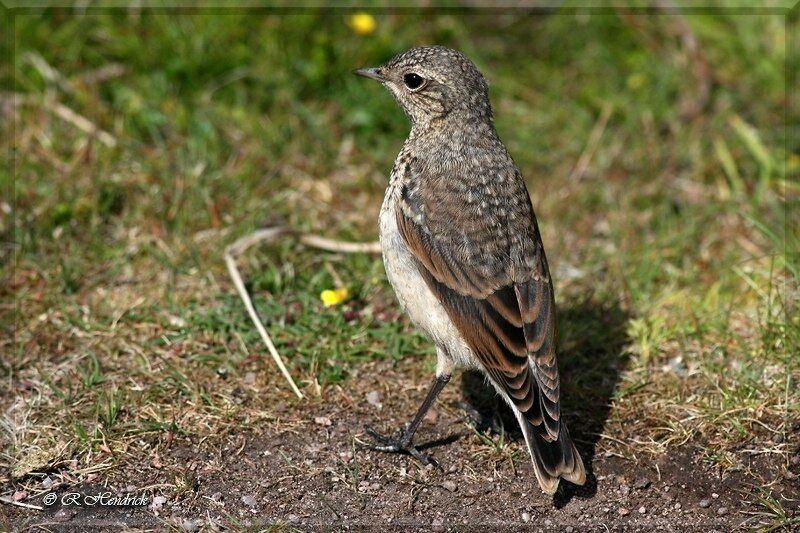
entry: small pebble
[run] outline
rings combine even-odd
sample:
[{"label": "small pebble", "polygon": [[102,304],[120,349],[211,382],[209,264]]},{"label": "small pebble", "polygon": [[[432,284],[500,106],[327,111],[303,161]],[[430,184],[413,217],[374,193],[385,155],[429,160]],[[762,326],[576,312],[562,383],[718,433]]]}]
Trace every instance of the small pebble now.
[{"label": "small pebble", "polygon": [[432,521],[432,525],[435,527],[441,527],[443,524],[443,520],[440,518],[436,518]]},{"label": "small pebble", "polygon": [[451,492],[455,492],[457,488],[457,487],[456,483],[450,480],[446,480],[448,481],[443,482],[442,487]]},{"label": "small pebble", "polygon": [[12,497],[13,501],[18,502],[27,499],[28,495],[29,494],[25,491],[18,491],[14,492]]},{"label": "small pebble", "polygon": [[645,514],[646,512],[646,508],[645,506],[641,506],[638,510],[639,513],[641,514]]},{"label": "small pebble", "polygon": [[53,481],[48,475],[41,483],[42,487],[45,489],[49,490],[53,485]]},{"label": "small pebble", "polygon": [[256,382],[256,373],[251,371],[250,371],[245,374],[245,375],[243,379],[244,383],[250,385]]},{"label": "small pebble", "polygon": [[680,502],[676,502],[674,505],[674,509],[681,509],[681,504]]},{"label": "small pebble", "polygon": [[289,514],[288,517],[287,517],[290,522],[295,522],[299,520],[299,516],[295,514]]},{"label": "small pebble", "polygon": [[648,488],[651,484],[650,480],[646,478],[641,478],[635,482],[634,487],[635,488],[639,490],[643,490]]},{"label": "small pebble", "polygon": [[366,394],[366,398],[367,402],[371,405],[375,406],[376,408],[381,409],[382,407],[381,399],[382,397],[380,391],[372,391]]},{"label": "small pebble", "polygon": [[630,512],[630,510],[626,508],[619,508],[618,510],[618,514],[622,516],[625,516],[629,514]]},{"label": "small pebble", "polygon": [[620,493],[625,496],[629,494],[630,492],[630,487],[627,485],[622,485],[619,490],[620,490]]},{"label": "small pebble", "polygon": [[181,527],[184,531],[189,532],[193,532],[197,530],[197,525],[195,521],[188,519],[186,519],[181,523]]},{"label": "small pebble", "polygon": [[712,493],[712,498],[715,499],[719,498],[719,494],[717,493]]},{"label": "small pebble", "polygon": [[332,420],[328,417],[322,416],[320,417],[316,417],[314,418],[314,422],[319,425],[327,427],[332,425]]},{"label": "small pebble", "polygon": [[717,511],[717,515],[722,516],[726,515],[728,511],[727,507],[720,507]]},{"label": "small pebble", "polygon": [[57,511],[54,516],[55,521],[64,522],[71,520],[75,515],[78,512],[68,507],[63,507]]},{"label": "small pebble", "polygon": [[704,499],[699,502],[699,506],[702,508],[706,508],[710,507],[711,503],[711,501],[707,499]]},{"label": "small pebble", "polygon": [[672,372],[676,375],[681,377],[686,375],[688,370],[686,366],[683,361],[683,356],[677,356],[670,359],[667,365],[663,366],[662,370],[666,373]]},{"label": "small pebble", "polygon": [[251,495],[247,495],[242,497],[242,502],[249,507],[255,507],[257,503],[256,498]]},{"label": "small pebble", "polygon": [[573,533],[574,531],[574,527],[572,526],[567,526],[565,529],[566,533]]},{"label": "small pebble", "polygon": [[523,512],[521,516],[522,520],[522,521],[526,523],[530,521],[531,517],[529,513],[527,512]]}]

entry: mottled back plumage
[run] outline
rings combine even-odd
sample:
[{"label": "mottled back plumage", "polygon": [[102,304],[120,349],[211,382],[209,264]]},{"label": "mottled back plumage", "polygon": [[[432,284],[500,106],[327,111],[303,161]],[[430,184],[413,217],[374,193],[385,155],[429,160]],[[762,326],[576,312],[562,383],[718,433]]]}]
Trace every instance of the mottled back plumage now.
[{"label": "mottled back plumage", "polygon": [[[555,310],[553,290],[540,234],[525,183],[494,128],[487,83],[474,64],[461,53],[440,46],[411,49],[380,67],[359,73],[378,79],[392,93],[411,121],[411,132],[394,164],[382,213],[381,234],[387,271],[400,299],[412,319],[436,342],[440,356],[481,369],[513,409],[522,427],[542,490],[554,492],[561,477],[580,484],[585,480],[584,467],[561,419],[559,379],[555,351]],[[433,297],[452,323],[439,326],[420,310],[412,288],[398,264],[411,262]],[[408,261],[401,253],[386,251],[388,246],[407,246]],[[460,338],[449,340],[453,326]]]}]

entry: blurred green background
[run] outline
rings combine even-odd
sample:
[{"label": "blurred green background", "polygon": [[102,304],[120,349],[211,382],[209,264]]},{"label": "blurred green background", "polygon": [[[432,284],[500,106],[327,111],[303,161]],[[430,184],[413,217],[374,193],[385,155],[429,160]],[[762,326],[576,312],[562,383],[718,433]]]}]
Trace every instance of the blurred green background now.
[{"label": "blurred green background", "polygon": [[[351,75],[352,69],[375,65],[412,46],[435,43],[455,47],[471,57],[489,80],[497,128],[528,181],[563,309],[582,301],[625,311],[623,352],[630,358],[610,416],[620,424],[633,416],[653,420],[651,446],[660,451],[677,437],[662,432],[664,424],[698,445],[714,443],[706,458],[729,467],[737,461],[728,448],[751,434],[754,419],[789,431],[797,415],[797,260],[797,233],[785,227],[797,215],[799,140],[785,136],[798,117],[788,101],[787,74],[799,70],[798,55],[786,55],[799,16],[772,9],[670,11],[619,9],[377,9],[360,12],[342,9],[115,9],[51,8],[5,12],[1,73],[4,152],[3,191],[3,322],[6,336],[2,369],[12,377],[12,395],[2,395],[4,407],[23,397],[25,418],[13,456],[70,442],[45,458],[81,457],[99,443],[177,429],[189,434],[215,433],[240,423],[249,410],[264,409],[287,388],[268,359],[223,269],[222,248],[253,229],[278,222],[344,240],[374,240],[379,206],[391,164],[409,128],[402,113],[382,87]],[[432,349],[398,313],[378,257],[316,253],[289,241],[249,252],[241,263],[258,308],[305,393],[320,397],[363,361],[425,356],[421,375],[430,370]],[[606,342],[595,322],[560,324],[562,348],[574,368],[614,353],[578,353],[587,336]],[[318,293],[341,283],[348,287],[351,298],[341,306],[323,308]],[[262,392],[242,404],[232,393],[249,371]],[[570,387],[591,397],[595,375],[577,373]],[[700,415],[686,423],[678,409],[690,404]]]}]

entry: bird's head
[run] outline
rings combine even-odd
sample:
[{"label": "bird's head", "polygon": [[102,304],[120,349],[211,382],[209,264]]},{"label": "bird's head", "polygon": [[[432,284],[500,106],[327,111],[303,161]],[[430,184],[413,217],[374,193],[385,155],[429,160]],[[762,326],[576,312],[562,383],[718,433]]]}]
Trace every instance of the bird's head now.
[{"label": "bird's head", "polygon": [[359,75],[377,80],[389,90],[406,113],[414,126],[424,126],[436,120],[455,114],[473,118],[491,120],[492,112],[488,97],[488,86],[483,76],[469,59],[459,52],[442,46],[431,46],[411,49],[396,56],[383,65],[373,68],[364,68],[354,72]]}]

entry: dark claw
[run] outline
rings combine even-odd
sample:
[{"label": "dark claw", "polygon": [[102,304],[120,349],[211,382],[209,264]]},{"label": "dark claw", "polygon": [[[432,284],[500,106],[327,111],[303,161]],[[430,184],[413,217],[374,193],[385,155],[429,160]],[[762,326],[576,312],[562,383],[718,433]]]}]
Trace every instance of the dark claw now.
[{"label": "dark claw", "polygon": [[409,455],[424,465],[431,464],[438,467],[439,463],[433,458],[420,452],[417,448],[410,444],[410,440],[404,430],[400,430],[396,437],[389,437],[379,434],[375,429],[370,426],[365,426],[365,431],[375,440],[377,444],[364,444],[366,448],[378,451],[390,453],[404,453]]},{"label": "dark claw", "polygon": [[380,451],[389,452],[400,452],[403,448],[403,431],[398,432],[398,437],[389,437],[379,434],[373,427],[368,425],[365,428],[366,433],[372,437],[379,445],[367,445],[367,447]]}]

